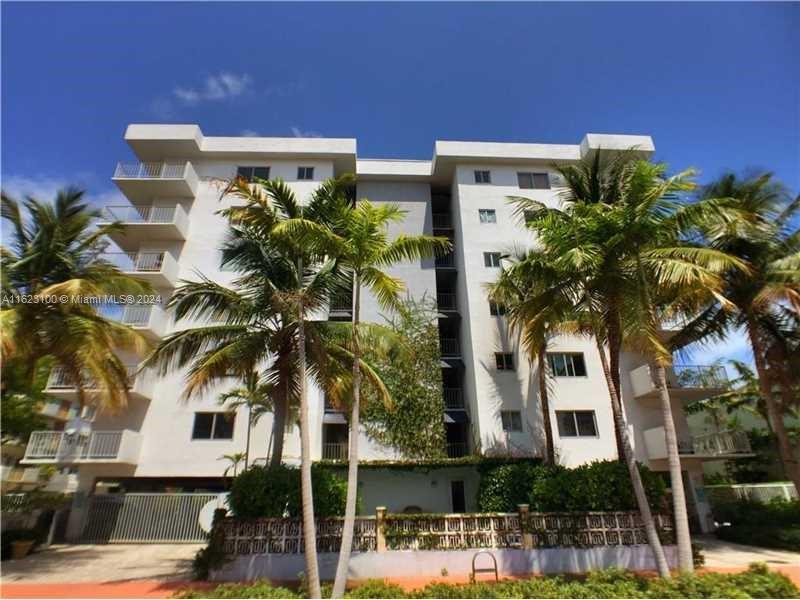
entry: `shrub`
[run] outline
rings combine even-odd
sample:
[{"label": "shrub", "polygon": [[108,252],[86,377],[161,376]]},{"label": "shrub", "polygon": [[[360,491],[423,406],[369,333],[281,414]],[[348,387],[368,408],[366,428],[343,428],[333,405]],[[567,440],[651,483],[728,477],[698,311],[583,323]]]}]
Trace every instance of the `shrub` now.
[{"label": "shrub", "polygon": [[[287,511],[290,517],[300,517],[301,511],[300,469],[282,465],[274,468],[257,466],[251,467],[236,477],[232,483],[229,501],[233,514],[239,518],[280,517]],[[317,517],[339,516],[344,513],[346,494],[346,480],[324,468],[314,467],[312,471],[312,482],[314,493],[314,512]]]},{"label": "shrub", "polygon": [[241,598],[296,599],[302,598],[299,594],[287,588],[274,586],[265,580],[261,580],[252,583],[240,584],[223,584],[211,589],[186,590],[176,594],[176,598],[208,598],[231,599]]},{"label": "shrub", "polygon": [[504,464],[481,468],[481,476],[477,500],[478,510],[482,512],[511,512],[516,510],[518,504],[527,504],[535,480],[546,475],[550,469],[534,459],[529,461]]},{"label": "shrub", "polygon": [[407,596],[403,588],[395,584],[388,583],[382,580],[374,579],[366,582],[349,591],[345,595],[346,598],[406,598]]},{"label": "shrub", "polygon": [[721,522],[729,522],[731,526],[722,526],[717,531],[717,536],[724,540],[746,544],[787,550],[800,551],[800,500],[790,501],[775,499],[767,503],[746,499],[716,503],[714,507],[715,518]]}]

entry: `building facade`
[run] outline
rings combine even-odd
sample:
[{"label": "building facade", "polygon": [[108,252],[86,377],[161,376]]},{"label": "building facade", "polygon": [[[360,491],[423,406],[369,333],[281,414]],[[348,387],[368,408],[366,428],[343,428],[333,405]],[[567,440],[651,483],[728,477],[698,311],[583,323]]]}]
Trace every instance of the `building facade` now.
[{"label": "building facade", "polygon": [[[155,340],[193,323],[175,321],[163,306],[181,280],[197,280],[199,273],[227,285],[236,275],[220,268],[220,251],[227,225],[217,211],[232,204],[220,195],[225,183],[238,174],[283,179],[302,201],[325,179],[351,172],[357,176],[357,197],[396,204],[406,212],[404,222],[393,225],[390,233],[446,235],[454,242],[452,254],[397,266],[392,270],[412,296],[436,298],[442,358],[443,412],[450,458],[475,453],[499,456],[537,456],[544,444],[535,369],[508,328],[501,308],[489,303],[484,286],[498,277],[501,254],[534,242],[506,198],[523,195],[557,207],[562,183],[552,163],[573,162],[600,150],[617,151],[633,148],[647,157],[655,150],[650,136],[588,135],[576,145],[436,141],[432,160],[359,159],[355,139],[229,137],[205,137],[197,125],[129,125],[125,137],[137,161],[118,164],[113,179],[129,203],[105,208],[109,220],[121,221],[125,228],[111,238],[117,250],[108,257],[128,273],[150,282],[157,291],[154,303],[116,307],[112,315]],[[218,402],[219,394],[237,383],[222,384],[201,398],[183,399],[185,372],[136,372],[142,356],[124,355],[132,374],[130,406],[120,414],[93,413],[91,431],[70,431],[70,418],[75,416],[75,391],[57,369],[52,372],[47,390],[54,402],[45,408],[53,429],[32,434],[23,461],[24,465],[51,464],[79,476],[70,530],[78,536],[87,495],[108,492],[223,490],[224,455],[244,451],[248,417],[242,409],[230,420]],[[559,463],[570,466],[617,457],[610,403],[595,344],[591,339],[565,336],[553,341],[548,358],[553,376],[550,414]],[[407,510],[442,512],[471,510],[478,482],[475,470],[454,465],[425,471],[364,470],[361,477],[365,511],[383,504],[395,513]],[[691,438],[682,406],[687,399],[711,395],[707,367],[678,367],[669,374],[676,423],[692,507],[700,528],[708,526],[708,509],[702,490],[702,462],[740,456],[749,450],[738,435],[727,433]],[[638,460],[658,471],[667,471],[661,412],[649,368],[641,356],[625,353],[621,367],[623,403]],[[344,416],[327,407],[322,393],[310,386],[312,459],[346,459],[347,426]],[[251,457],[266,460],[272,423],[269,414],[252,431]],[[362,459],[402,459],[362,434]],[[299,463],[299,431],[288,432],[283,456],[287,463]],[[384,320],[374,299],[365,293],[362,320]],[[331,303],[329,313],[319,318],[350,319],[348,301]]]}]

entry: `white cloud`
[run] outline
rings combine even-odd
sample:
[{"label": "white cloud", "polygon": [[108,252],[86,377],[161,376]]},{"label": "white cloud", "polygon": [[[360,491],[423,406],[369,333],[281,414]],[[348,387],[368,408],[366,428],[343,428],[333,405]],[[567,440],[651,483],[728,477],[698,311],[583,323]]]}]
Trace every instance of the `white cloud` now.
[{"label": "white cloud", "polygon": [[240,96],[248,92],[252,84],[252,78],[247,74],[238,74],[226,72],[222,72],[216,75],[209,75],[200,87],[176,87],[173,91],[174,96],[186,104],[197,104],[203,101],[220,101]]},{"label": "white cloud", "polygon": [[40,201],[52,201],[56,196],[59,190],[71,186],[86,190],[84,197],[88,203],[95,207],[101,207],[111,205],[127,205],[128,203],[120,192],[112,189],[108,189],[93,192],[89,184],[96,178],[90,174],[83,174],[71,179],[49,176],[35,176],[13,175],[3,177],[1,182],[3,191],[15,199],[24,200],[28,195]]},{"label": "white cloud", "polygon": [[[751,345],[746,333],[742,330],[737,330],[728,335],[724,340],[690,345],[684,350],[681,362],[685,363],[689,361],[695,364],[708,365],[718,361],[725,363],[731,359],[739,360],[751,365],[754,364]],[[729,376],[734,375],[729,371]]]},{"label": "white cloud", "polygon": [[311,130],[302,130],[296,126],[292,126],[291,129],[292,134],[294,137],[307,138],[316,138],[323,137],[321,133]]}]

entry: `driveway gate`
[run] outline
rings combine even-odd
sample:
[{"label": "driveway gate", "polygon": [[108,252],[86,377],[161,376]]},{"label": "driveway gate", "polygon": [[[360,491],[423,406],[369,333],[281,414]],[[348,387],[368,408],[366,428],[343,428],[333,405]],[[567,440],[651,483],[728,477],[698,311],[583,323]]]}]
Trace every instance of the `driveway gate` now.
[{"label": "driveway gate", "polygon": [[217,500],[220,494],[208,493],[128,493],[95,495],[90,497],[87,515],[81,538],[84,543],[186,543],[201,542],[206,539],[206,533],[201,529],[198,519],[201,510],[208,502]]}]

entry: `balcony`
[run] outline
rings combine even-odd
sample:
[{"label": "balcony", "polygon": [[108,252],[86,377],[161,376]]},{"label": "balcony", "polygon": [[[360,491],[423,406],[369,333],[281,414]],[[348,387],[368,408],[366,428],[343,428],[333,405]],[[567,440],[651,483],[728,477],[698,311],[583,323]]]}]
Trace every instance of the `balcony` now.
[{"label": "balcony", "polygon": [[448,292],[437,292],[437,309],[441,312],[457,312],[456,294]]},{"label": "balcony", "polygon": [[168,317],[163,308],[158,305],[132,304],[128,305],[112,304],[106,304],[98,306],[98,312],[106,318],[117,321],[139,331],[152,340],[162,337],[166,330]]},{"label": "balcony", "polygon": [[32,467],[24,468],[13,466],[7,466],[3,465],[0,469],[0,479],[4,491],[15,489],[30,489],[36,487],[40,481],[40,473],[38,467]]},{"label": "balcony", "polygon": [[[77,388],[64,368],[56,366],[51,371],[45,389],[45,393],[63,400],[78,400]],[[137,373],[137,366],[133,365],[126,366],[128,374],[128,389],[129,395],[135,398],[148,399],[152,398],[151,381]],[[84,377],[84,392],[90,396],[102,390],[97,383],[88,377]]]},{"label": "balcony", "polygon": [[103,220],[100,224],[108,224],[112,222],[118,222],[125,226],[122,231],[117,231],[107,234],[111,239],[124,250],[134,250],[139,248],[142,243],[148,243],[152,241],[182,241],[186,240],[189,224],[189,219],[186,210],[179,204],[167,206],[148,206],[144,205],[114,206],[108,206],[103,209]]},{"label": "balcony", "polygon": [[[746,432],[739,430],[729,430],[687,438],[679,439],[678,444],[679,456],[684,457],[691,457],[708,460],[727,459],[752,456],[752,452]],[[664,427],[660,426],[643,432],[648,456],[651,460],[667,459],[667,454]]]},{"label": "balcony", "polygon": [[352,295],[348,294],[342,294],[331,297],[329,304],[329,320],[351,320],[353,313],[353,302]]},{"label": "balcony", "polygon": [[461,355],[459,342],[457,338],[440,338],[440,346],[441,354],[443,358],[454,357],[460,357]]},{"label": "balcony", "polygon": [[464,410],[465,408],[462,389],[458,388],[444,388],[443,393],[445,408],[448,410]]},{"label": "balcony", "polygon": [[444,255],[437,257],[435,260],[435,268],[440,269],[455,269],[455,256],[452,251]]},{"label": "balcony", "polygon": [[79,410],[78,405],[59,401],[53,401],[42,404],[38,414],[59,421],[66,421],[77,417]]},{"label": "balcony", "polygon": [[446,445],[446,450],[448,458],[458,458],[463,457],[467,455],[467,446],[466,442],[448,442]]},{"label": "balcony", "polygon": [[118,163],[112,179],[126,197],[132,201],[139,201],[150,200],[155,197],[194,198],[200,180],[191,163],[187,161],[155,162]]},{"label": "balcony", "polygon": [[104,463],[137,464],[141,444],[141,434],[131,430],[117,430],[115,431],[92,431],[87,435],[72,434],[56,431],[36,431],[31,434],[22,463],[28,464],[51,463],[67,464],[74,463]]},{"label": "balcony", "polygon": [[328,443],[323,443],[322,450],[322,459],[325,460],[346,461],[348,457],[348,444],[345,442],[330,442]]},{"label": "balcony", "polygon": [[432,215],[433,219],[433,230],[451,230],[453,227],[451,215],[447,213],[435,213]]},{"label": "balcony", "polygon": [[[671,369],[667,369],[667,385],[671,397],[685,401],[697,400],[719,394],[727,390],[727,377],[724,367],[717,366],[676,365]],[[657,400],[659,395],[655,384],[651,367],[647,365],[643,365],[630,372],[631,382],[635,398],[642,400]]]},{"label": "balcony", "polygon": [[178,278],[178,264],[171,254],[161,251],[143,251],[139,252],[128,252],[106,253],[101,256],[116,266],[125,273],[159,288],[174,287]]}]

